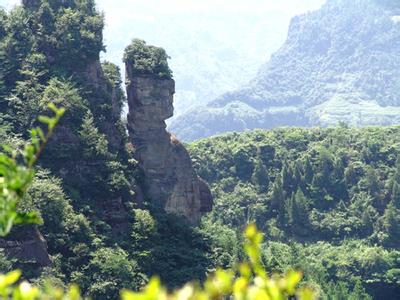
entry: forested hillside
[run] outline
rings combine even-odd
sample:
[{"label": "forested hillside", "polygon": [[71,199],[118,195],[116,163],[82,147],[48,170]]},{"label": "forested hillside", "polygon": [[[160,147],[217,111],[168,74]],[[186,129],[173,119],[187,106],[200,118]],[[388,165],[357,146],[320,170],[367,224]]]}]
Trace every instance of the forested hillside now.
[{"label": "forested hillside", "polygon": [[38,228],[47,244],[48,258],[40,233],[33,234],[30,228],[16,228],[5,241],[0,239],[0,273],[17,267],[22,269],[25,277],[43,285],[44,277],[61,286],[74,282],[79,284],[84,294],[92,296],[96,299],[116,299],[122,288],[137,289],[145,283],[150,275],[157,274],[172,288],[195,278],[202,279],[209,262],[206,256],[208,245],[196,230],[188,226],[182,218],[165,214],[162,210],[151,206],[149,199],[144,199],[139,187],[141,178],[133,152],[134,148],[128,140],[126,127],[121,120],[121,109],[126,100],[121,85],[122,81],[119,69],[113,64],[99,61],[99,54],[104,48],[102,37],[103,17],[96,10],[94,1],[74,0],[68,1],[24,0],[23,5],[17,7],[10,12],[0,11],[0,143],[17,150],[29,137],[28,130],[37,124],[38,115],[49,114],[47,106],[50,102],[66,110],[39,163],[39,169],[21,210],[26,211],[38,210],[44,221]]},{"label": "forested hillside", "polygon": [[291,21],[286,42],[259,71],[256,77],[241,89],[224,94],[203,107],[179,117],[171,124],[170,129],[181,139],[192,140],[225,132],[259,128],[273,128],[281,126],[298,126],[333,125],[343,122],[356,126],[397,124],[400,120],[400,96],[399,91],[400,71],[400,24],[399,20],[400,5],[397,0],[380,1],[376,0],[329,0],[320,10],[295,17]]},{"label": "forested hillside", "polygon": [[[304,270],[306,280],[322,291],[328,299],[365,299],[361,292],[361,286],[376,299],[397,299],[400,291],[400,141],[400,127],[371,127],[363,129],[348,128],[344,126],[336,129],[280,129],[269,131],[258,130],[240,134],[234,133],[203,140],[190,144],[190,151],[199,174],[211,184],[215,198],[213,211],[204,221],[204,229],[213,233],[213,258],[219,264],[228,265],[241,256],[235,231],[254,221],[265,233],[267,242],[263,245],[263,258],[268,270],[281,272],[293,267]],[[351,297],[348,291],[354,289],[354,293]]]},{"label": "forested hillside", "polygon": [[[9,12],[0,11],[0,142],[3,146],[0,162],[0,182],[2,196],[6,191],[1,184],[20,185],[11,178],[4,178],[4,157],[20,152],[27,140],[36,143],[28,129],[51,122],[50,102],[66,110],[40,158],[31,188],[18,192],[25,197],[18,208],[21,213],[37,211],[45,222],[37,227],[16,226],[8,237],[0,239],[0,274],[20,267],[26,280],[43,287],[48,282],[61,288],[76,282],[84,295],[97,299],[117,299],[121,289],[140,290],[152,275],[158,275],[168,288],[182,286],[189,281],[204,282],[205,278],[219,267],[229,268],[246,259],[245,250],[257,259],[256,267],[266,282],[280,283],[282,289],[291,282],[284,280],[269,281],[264,266],[271,274],[299,268],[305,275],[301,285],[309,285],[323,299],[397,299],[400,291],[400,127],[371,127],[363,129],[350,128],[344,123],[336,129],[281,129],[230,134],[202,140],[185,146],[165,130],[165,119],[171,117],[174,83],[164,50],[135,39],[126,51],[129,115],[127,125],[121,121],[122,107],[126,101],[118,66],[98,59],[104,48],[102,37],[103,19],[92,0],[24,0],[22,5]],[[252,248],[243,247],[242,230],[252,221],[266,234],[261,249],[263,266],[258,260],[260,237],[252,226],[246,236],[253,240]],[[252,272],[243,266],[229,273],[232,278],[236,272],[259,283]],[[25,160],[16,155],[11,165],[17,166]],[[386,104],[391,104],[390,89],[384,91]],[[215,207],[206,182],[211,183]]]}]

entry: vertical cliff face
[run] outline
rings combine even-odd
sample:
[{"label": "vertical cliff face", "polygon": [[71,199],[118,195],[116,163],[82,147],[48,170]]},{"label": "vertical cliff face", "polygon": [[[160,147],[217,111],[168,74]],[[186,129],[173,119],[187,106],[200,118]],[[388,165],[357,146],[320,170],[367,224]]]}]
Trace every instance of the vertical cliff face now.
[{"label": "vertical cliff face", "polygon": [[[128,121],[129,135],[132,143],[135,147],[136,158],[144,175],[144,193],[154,204],[163,208],[168,212],[174,213],[185,217],[192,223],[197,222],[204,213],[210,211],[212,206],[212,196],[206,183],[199,178],[193,168],[190,157],[186,149],[173,135],[166,131],[166,125],[165,120],[173,116],[173,96],[175,92],[175,82],[171,77],[159,72],[144,71],[138,67],[137,62],[126,57],[127,90],[129,110]],[[149,49],[156,50],[160,48],[153,47]]]},{"label": "vertical cliff face", "polygon": [[[109,63],[100,64],[100,53],[104,47],[102,37],[103,19],[96,9],[94,1],[36,0],[23,0],[21,6],[17,8],[19,18],[14,18],[14,11],[3,18],[0,26],[2,30],[0,40],[1,64],[11,67],[1,68],[0,81],[0,88],[3,98],[14,98],[18,101],[2,101],[1,115],[9,114],[12,121],[12,132],[24,137],[29,128],[35,126],[38,115],[47,113],[46,103],[52,102],[66,111],[39,162],[41,167],[48,170],[61,180],[56,184],[61,186],[66,192],[66,198],[71,206],[71,215],[81,219],[82,223],[89,224],[83,239],[87,244],[92,244],[90,239],[95,236],[109,237],[113,244],[131,233],[129,208],[135,203],[134,163],[130,163],[130,154],[125,147],[127,140],[126,130],[120,118],[124,97],[118,68]],[[22,229],[15,239],[11,236],[0,240],[0,247],[6,254],[39,266],[46,266],[49,262],[47,246],[39,232],[35,228],[28,227]],[[68,255],[73,255],[71,249],[82,240],[73,238],[63,248],[59,246],[60,236],[72,233],[67,231],[75,221],[79,223],[79,219],[59,220],[62,225],[59,232],[54,233],[44,225],[38,228],[47,240],[51,256],[63,252],[63,263],[70,264]],[[42,201],[39,197],[32,199],[33,206],[41,211],[43,207],[35,207]],[[63,217],[62,209],[69,212],[65,207],[55,210]],[[5,45],[19,45],[14,48]],[[20,34],[12,34],[16,29]]]}]

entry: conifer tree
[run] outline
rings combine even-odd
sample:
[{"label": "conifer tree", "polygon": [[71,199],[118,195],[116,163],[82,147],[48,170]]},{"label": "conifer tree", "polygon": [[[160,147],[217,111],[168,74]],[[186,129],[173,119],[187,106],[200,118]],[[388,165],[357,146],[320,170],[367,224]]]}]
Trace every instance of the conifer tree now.
[{"label": "conifer tree", "polygon": [[28,130],[28,128],[33,127],[35,121],[40,113],[40,106],[41,94],[43,91],[43,86],[39,84],[38,77],[34,72],[30,72],[30,74],[26,75],[26,79],[23,81],[18,81],[14,90],[13,94],[7,99],[10,107],[14,116],[14,120],[13,120],[15,128],[21,132],[24,132]]},{"label": "conifer tree", "polygon": [[294,229],[292,228],[296,226],[296,212],[295,195],[296,194],[292,193],[291,197],[286,198],[285,203],[285,225],[290,229]]},{"label": "conifer tree", "polygon": [[400,210],[396,209],[393,204],[394,203],[389,203],[389,204],[385,210],[382,220],[383,226],[385,232],[388,236],[388,243],[392,245],[394,244],[398,244],[400,241],[399,242],[400,230]]},{"label": "conifer tree", "polygon": [[290,192],[292,187],[293,179],[293,173],[292,169],[289,164],[285,161],[283,165],[281,173],[282,177],[282,185],[283,189],[287,192]]},{"label": "conifer tree", "polygon": [[312,182],[313,178],[314,175],[312,166],[309,157],[307,157],[304,164],[303,168],[304,178],[306,183],[309,184]]},{"label": "conifer tree", "polygon": [[400,184],[398,182],[394,182],[392,191],[391,200],[395,208],[400,209]]},{"label": "conifer tree", "polygon": [[345,170],[344,174],[345,182],[348,188],[356,184],[358,179],[356,171],[353,165],[354,164],[349,164],[347,168]]},{"label": "conifer tree", "polygon": [[294,166],[294,170],[293,181],[294,189],[296,189],[301,186],[302,186],[303,177],[302,174],[300,163],[297,161]]},{"label": "conifer tree", "polygon": [[379,192],[379,183],[377,174],[374,168],[372,167],[368,167],[366,174],[366,180],[367,186],[371,195],[376,196]]},{"label": "conifer tree", "polygon": [[395,172],[393,177],[393,181],[396,182],[400,184],[400,156],[398,156],[395,163]]},{"label": "conifer tree", "polygon": [[271,199],[271,207],[276,211],[278,220],[281,224],[283,224],[285,209],[284,205],[285,197],[285,193],[282,186],[282,180],[279,176],[275,181],[273,185]]},{"label": "conifer tree", "polygon": [[348,198],[348,194],[346,185],[345,176],[344,177],[345,170],[342,159],[340,158],[335,159],[333,175],[334,179],[333,178],[334,186],[334,191],[333,189],[335,199],[340,199],[347,200]]},{"label": "conifer tree", "polygon": [[256,185],[261,192],[268,190],[269,180],[269,179],[266,168],[263,163],[260,157],[258,157],[255,165],[251,180],[254,185]]},{"label": "conifer tree", "polygon": [[299,188],[296,193],[294,199],[294,204],[296,223],[296,227],[299,234],[305,233],[308,226],[308,200],[305,196],[302,190]]},{"label": "conifer tree", "polygon": [[348,300],[357,300],[361,299],[368,300],[372,300],[372,297],[366,293],[366,292],[363,286],[362,287],[362,282],[359,280],[358,279],[353,289],[352,293],[348,296]]},{"label": "conifer tree", "polygon": [[342,180],[344,176],[344,168],[342,159],[338,158],[337,158],[334,163],[334,174],[336,179],[338,180]]},{"label": "conifer tree", "polygon": [[285,218],[286,224],[290,229],[292,233],[301,235],[306,233],[308,225],[308,211],[307,207],[309,202],[300,188],[294,193],[293,193],[291,197],[286,199],[285,206]]},{"label": "conifer tree", "polygon": [[330,186],[331,182],[331,174],[332,174],[330,166],[331,166],[331,162],[330,158],[326,152],[324,150],[320,156],[320,170],[321,170],[319,174],[320,176],[320,183],[321,183],[323,187],[327,188]]},{"label": "conifer tree", "polygon": [[362,217],[362,222],[363,226],[365,229],[367,235],[370,235],[373,231],[373,223],[374,223],[370,213],[369,209],[367,209],[363,212]]},{"label": "conifer tree", "polygon": [[104,134],[101,134],[98,129],[94,124],[93,116],[91,113],[87,113],[85,117],[80,131],[79,132],[81,140],[84,144],[84,156],[89,158],[95,156],[101,156],[105,157],[108,153],[108,142]]}]

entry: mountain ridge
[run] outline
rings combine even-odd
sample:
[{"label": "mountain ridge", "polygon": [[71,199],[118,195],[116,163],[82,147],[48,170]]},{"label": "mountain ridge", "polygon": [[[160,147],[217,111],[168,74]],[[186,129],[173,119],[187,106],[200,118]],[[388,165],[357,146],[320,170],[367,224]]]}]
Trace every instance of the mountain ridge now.
[{"label": "mountain ridge", "polygon": [[393,0],[378,4],[375,0],[362,1],[356,0],[346,1],[330,0],[319,10],[295,17],[291,20],[287,40],[283,45],[259,71],[255,78],[241,89],[227,93],[210,102],[208,105],[177,118],[169,128],[183,140],[192,140],[228,131],[240,131],[257,128],[269,128],[281,126],[328,126],[343,122],[353,125],[387,125],[400,122],[400,95],[397,88],[400,82],[400,58],[398,54],[400,47],[400,24],[395,20],[400,6],[393,6]]}]

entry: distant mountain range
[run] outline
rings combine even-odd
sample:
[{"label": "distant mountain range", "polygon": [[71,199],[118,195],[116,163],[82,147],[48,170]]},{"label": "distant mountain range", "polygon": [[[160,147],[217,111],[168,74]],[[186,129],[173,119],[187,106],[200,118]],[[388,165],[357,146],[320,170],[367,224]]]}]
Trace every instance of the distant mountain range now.
[{"label": "distant mountain range", "polygon": [[255,78],[241,89],[227,93],[201,107],[189,111],[173,120],[169,129],[183,140],[193,140],[229,131],[241,131],[257,128],[269,128],[281,126],[328,126],[343,122],[353,126],[399,124],[400,120],[400,2],[396,0],[329,0],[320,10],[294,17],[291,21],[286,42],[259,71]]},{"label": "distant mountain range", "polygon": [[[107,48],[107,53],[102,54],[104,58],[120,65],[123,71],[124,66],[120,63],[124,47],[134,38],[140,38],[145,40],[150,44],[162,46],[171,57],[169,61],[176,83],[176,91],[174,104],[176,116],[197,105],[204,105],[225,92],[237,89],[250,80],[256,75],[260,65],[269,58],[271,54],[277,50],[284,41],[290,19],[287,14],[270,12],[267,16],[260,14],[253,16],[230,16],[226,13],[211,15],[187,16],[183,14],[175,15],[162,15],[157,17],[156,21],[135,19],[131,25],[122,22],[115,25],[106,27],[105,33]],[[103,5],[99,8],[105,9],[106,19],[108,15],[112,16]],[[251,49],[247,45],[252,45]]]}]

